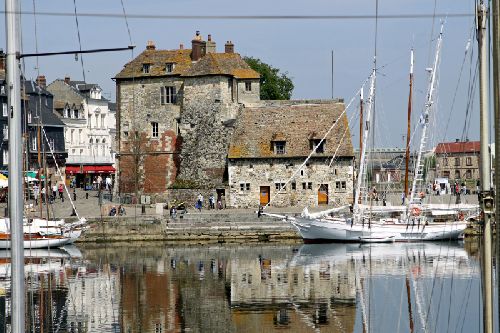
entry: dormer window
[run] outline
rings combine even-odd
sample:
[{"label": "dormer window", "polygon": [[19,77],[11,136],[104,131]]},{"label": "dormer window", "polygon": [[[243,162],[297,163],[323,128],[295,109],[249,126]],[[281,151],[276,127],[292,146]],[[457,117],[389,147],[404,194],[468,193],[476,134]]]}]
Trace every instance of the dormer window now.
[{"label": "dormer window", "polygon": [[142,70],[143,74],[149,74],[150,72],[150,66],[152,65],[148,64],[143,64],[143,66]]},{"label": "dormer window", "polygon": [[166,68],[165,66],[166,72],[167,73],[173,73],[173,72],[175,68],[175,64],[173,63],[166,63]]},{"label": "dormer window", "polygon": [[286,153],[286,141],[274,141],[274,153],[277,155],[281,155]]},{"label": "dormer window", "polygon": [[324,153],[325,149],[325,140],[321,141],[321,139],[312,139],[310,140],[311,146],[311,150],[314,150],[315,146],[316,148],[316,153]]}]

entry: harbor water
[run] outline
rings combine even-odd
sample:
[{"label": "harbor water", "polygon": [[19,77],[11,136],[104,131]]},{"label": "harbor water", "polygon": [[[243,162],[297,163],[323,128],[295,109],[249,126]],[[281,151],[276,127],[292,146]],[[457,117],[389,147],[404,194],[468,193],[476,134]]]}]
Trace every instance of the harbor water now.
[{"label": "harbor water", "polygon": [[[137,244],[84,244],[60,250],[26,251],[26,327],[29,332],[241,332],[479,332],[482,324],[480,269],[477,244],[473,242],[407,243],[383,244],[314,244],[286,243],[172,245],[156,242]],[[0,332],[10,332],[10,264],[8,251],[0,254],[0,312]]]}]

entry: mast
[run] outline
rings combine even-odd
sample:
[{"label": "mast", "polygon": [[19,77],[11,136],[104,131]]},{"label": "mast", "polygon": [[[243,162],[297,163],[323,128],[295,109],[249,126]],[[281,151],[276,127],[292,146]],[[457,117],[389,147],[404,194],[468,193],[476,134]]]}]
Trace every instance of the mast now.
[{"label": "mast", "polygon": [[[492,34],[493,38],[493,54],[492,58],[493,68],[493,91],[495,131],[495,156],[500,156],[500,98],[499,93],[500,89],[499,64],[500,28],[498,15],[500,15],[500,4],[499,0],[492,0],[491,4],[493,24],[492,25],[493,30]],[[500,278],[500,247],[497,240],[496,249],[496,276]],[[494,202],[496,211],[496,216],[500,216],[500,196],[497,195]],[[500,179],[495,176],[495,185],[496,193],[500,193]],[[500,170],[500,158],[495,158],[495,170]],[[496,223],[496,235],[500,235],[500,223]],[[497,314],[500,318],[500,298],[497,305]],[[497,294],[500,295],[500,283],[497,283]]]},{"label": "mast", "polygon": [[20,73],[18,56],[20,49],[20,33],[19,29],[20,17],[20,11],[18,1],[14,0],[5,0],[7,51],[7,86],[9,118],[9,186],[8,190],[9,202],[9,213],[11,230],[12,272],[12,333],[25,333],[25,328],[24,260],[23,245],[23,218],[22,165],[21,104]]},{"label": "mast", "polygon": [[354,204],[354,212],[357,213],[359,209],[359,200],[361,193],[361,187],[366,176],[364,171],[365,167],[366,159],[366,150],[368,138],[370,130],[370,122],[375,90],[376,70],[374,65],[371,76],[370,90],[369,97],[367,103],[368,105],[366,119],[363,134],[362,148],[360,152],[360,164],[358,174],[357,184],[356,188]]},{"label": "mast", "polygon": [[363,86],[360,91],[360,114],[359,133],[359,145],[360,153],[363,147],[363,94],[364,96],[363,90]]},{"label": "mast", "polygon": [[430,73],[426,105],[425,103],[425,108],[420,118],[420,122],[423,127],[422,129],[422,133],[416,162],[409,203],[413,202],[415,195],[417,183],[418,182],[423,180],[423,173],[422,154],[427,142],[427,132],[429,124],[429,118],[435,100],[433,100],[436,87],[436,76],[440,58],[439,59],[444,26],[441,22],[441,27],[436,47],[436,52],[434,60],[433,67],[428,69]]},{"label": "mast", "polygon": [[406,147],[405,170],[405,176],[404,187],[405,185],[404,191],[405,199],[408,195],[408,178],[409,170],[410,148],[411,121],[412,101],[413,79],[414,57],[413,49],[411,49],[410,63],[409,86],[408,108],[407,115],[407,134]]},{"label": "mast", "polygon": [[477,18],[478,26],[477,33],[479,54],[480,94],[480,170],[481,183],[480,203],[484,218],[483,225],[482,267],[483,305],[483,332],[488,333],[493,332],[493,321],[492,268],[492,239],[491,221],[493,210],[493,198],[491,189],[490,166],[489,143],[489,102],[488,89],[489,72],[488,63],[489,57],[486,27],[487,29],[487,8],[483,1],[477,6]]}]

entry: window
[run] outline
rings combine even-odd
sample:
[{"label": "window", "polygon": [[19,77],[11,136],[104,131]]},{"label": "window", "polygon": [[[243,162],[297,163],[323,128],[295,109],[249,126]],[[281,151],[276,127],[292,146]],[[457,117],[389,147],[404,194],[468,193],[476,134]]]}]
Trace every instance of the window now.
[{"label": "window", "polygon": [[284,190],[286,189],[285,184],[286,183],[275,183],[275,189],[278,190]]},{"label": "window", "polygon": [[150,64],[143,64],[143,66],[142,70],[143,74],[149,74],[150,72]]},{"label": "window", "polygon": [[101,116],[101,128],[105,129],[105,116],[103,113]]},{"label": "window", "polygon": [[174,71],[175,65],[174,63],[166,63],[166,73],[172,73]]},{"label": "window", "polygon": [[459,170],[455,170],[455,179],[460,179],[461,177],[460,171]]},{"label": "window", "polygon": [[151,123],[152,127],[152,137],[154,138],[158,138],[158,124],[157,122],[153,122]]},{"label": "window", "polygon": [[292,190],[296,190],[296,183],[294,182],[291,183],[291,188]]},{"label": "window", "polygon": [[245,84],[245,91],[251,91],[252,89],[252,83],[248,81],[246,81]]},{"label": "window", "polygon": [[444,171],[443,174],[443,178],[450,178],[450,171]]},{"label": "window", "polygon": [[274,153],[277,154],[285,154],[286,152],[285,148],[286,146],[286,142],[284,141],[275,141],[274,144]]},{"label": "window", "polygon": [[50,151],[54,151],[55,149],[55,142],[53,138],[49,139],[49,149]]},{"label": "window", "polygon": [[466,165],[468,166],[472,166],[472,158],[470,157],[466,157]]},{"label": "window", "polygon": [[164,86],[166,87],[161,87],[161,105],[170,104],[175,103],[175,87],[171,86]]},{"label": "window", "polygon": [[70,115],[69,109],[66,108],[65,110],[64,108],[63,115],[65,118],[69,118],[69,113]]},{"label": "window", "polygon": [[1,85],[3,86],[0,86],[0,94],[5,94],[5,86]]},{"label": "window", "polygon": [[9,116],[8,115],[7,107],[7,103],[3,103],[2,106],[2,115],[5,117]]},{"label": "window", "polygon": [[78,119],[79,118],[79,114],[78,110],[75,109],[74,112],[74,117],[72,118]]},{"label": "window", "polygon": [[472,171],[473,170],[469,169],[467,170],[466,171],[466,179],[471,179],[472,177]]},{"label": "window", "polygon": [[28,120],[27,118],[28,123],[31,123],[32,121],[32,119],[31,112],[29,112],[28,111],[27,116]]},{"label": "window", "polygon": [[8,134],[9,130],[8,126],[9,125],[5,124],[3,126],[3,140],[8,140],[9,132]]},{"label": "window", "polygon": [[312,190],[312,182],[308,182],[307,184],[307,188],[308,190]]},{"label": "window", "polygon": [[3,161],[3,165],[8,165],[9,160],[9,156],[8,149],[3,149],[2,151],[3,155],[2,153]]},{"label": "window", "polygon": [[443,159],[443,164],[444,166],[448,166],[448,159],[446,158]]},{"label": "window", "polygon": [[339,191],[345,191],[346,189],[346,181],[336,181],[336,190]]},{"label": "window", "polygon": [[307,186],[307,183],[303,182],[302,185],[302,189],[305,190],[306,190]]},{"label": "window", "polygon": [[250,191],[250,183],[240,183],[240,191]]},{"label": "window", "polygon": [[455,158],[455,166],[460,166],[460,158],[456,157],[458,158]]},{"label": "window", "polygon": [[310,139],[311,146],[311,150],[314,150],[315,146],[316,148],[316,153],[324,153],[325,140],[321,141],[321,139],[312,139],[311,141]]},{"label": "window", "polygon": [[124,137],[128,137],[129,133],[128,131],[124,131],[124,133],[123,131]]}]

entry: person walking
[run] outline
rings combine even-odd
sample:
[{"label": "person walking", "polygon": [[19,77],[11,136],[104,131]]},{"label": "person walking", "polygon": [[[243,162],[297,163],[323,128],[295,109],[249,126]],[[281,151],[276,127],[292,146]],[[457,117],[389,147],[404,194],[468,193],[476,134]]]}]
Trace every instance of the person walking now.
[{"label": "person walking", "polygon": [[62,202],[64,202],[63,193],[63,185],[61,184],[59,184],[58,189],[59,194],[59,198],[60,198]]},{"label": "person walking", "polygon": [[52,200],[55,200],[57,197],[57,192],[58,188],[56,184],[55,183],[52,187]]},{"label": "person walking", "polygon": [[405,194],[406,193],[402,192],[401,197],[402,202],[401,205],[404,205],[405,201]]},{"label": "person walking", "polygon": [[41,190],[41,193],[42,203],[45,203],[46,197],[46,188],[43,186]]},{"label": "person walking", "polygon": [[215,199],[213,194],[211,193],[209,197],[209,208],[211,209],[215,209]]},{"label": "person walking", "polygon": [[35,203],[35,205],[38,205],[39,189],[38,185],[35,183],[33,186],[33,192]]},{"label": "person walking", "polygon": [[201,212],[203,205],[203,197],[201,193],[200,192],[197,198],[197,202],[196,205],[200,212]]}]

